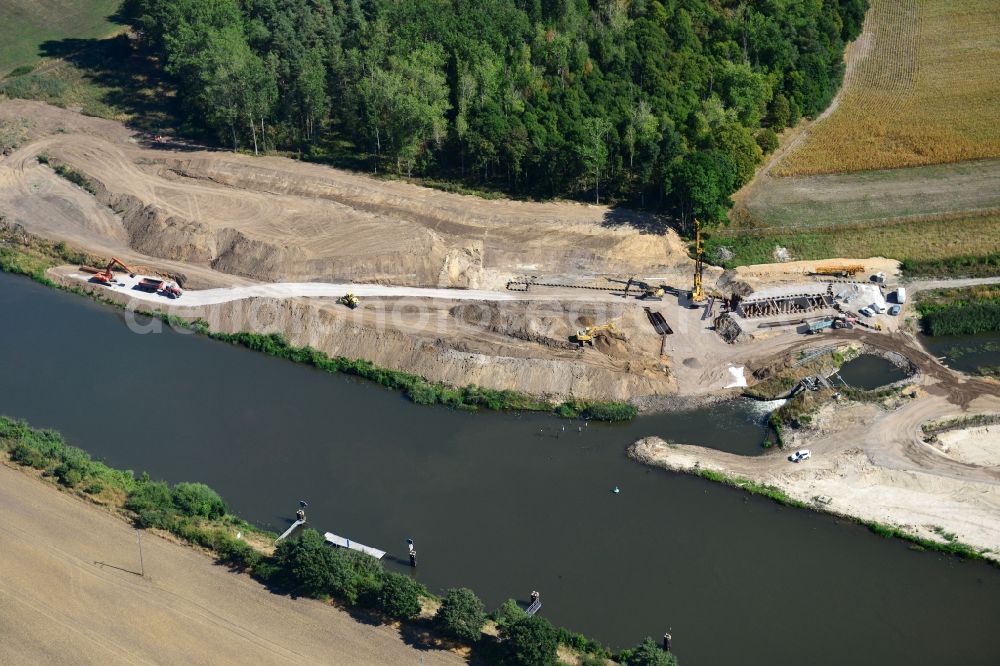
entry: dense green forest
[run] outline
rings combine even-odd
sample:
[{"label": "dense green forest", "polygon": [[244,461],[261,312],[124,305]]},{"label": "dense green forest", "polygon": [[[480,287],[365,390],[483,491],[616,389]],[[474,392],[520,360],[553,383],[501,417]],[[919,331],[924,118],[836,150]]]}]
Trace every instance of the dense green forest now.
[{"label": "dense green forest", "polygon": [[729,206],[729,195],[751,177],[755,167],[776,144],[775,132],[825,108],[843,79],[843,47],[858,34],[868,0],[127,0],[127,10],[136,20],[146,49],[161,56],[166,74],[173,78],[190,127],[215,132],[221,141],[246,150],[297,150],[323,156],[336,145],[363,159],[369,169],[447,179],[528,196],[571,196],[661,209],[685,224],[695,215],[719,221]]}]

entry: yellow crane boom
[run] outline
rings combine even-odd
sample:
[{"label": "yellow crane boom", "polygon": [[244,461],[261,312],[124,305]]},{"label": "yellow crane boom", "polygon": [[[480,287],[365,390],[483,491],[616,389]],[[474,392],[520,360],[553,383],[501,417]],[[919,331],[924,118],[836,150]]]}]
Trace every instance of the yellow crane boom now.
[{"label": "yellow crane boom", "polygon": [[694,303],[700,303],[706,300],[702,282],[703,272],[703,258],[704,248],[701,233],[701,228],[699,220],[695,219],[696,232],[695,247],[695,259],[694,280],[691,301]]}]

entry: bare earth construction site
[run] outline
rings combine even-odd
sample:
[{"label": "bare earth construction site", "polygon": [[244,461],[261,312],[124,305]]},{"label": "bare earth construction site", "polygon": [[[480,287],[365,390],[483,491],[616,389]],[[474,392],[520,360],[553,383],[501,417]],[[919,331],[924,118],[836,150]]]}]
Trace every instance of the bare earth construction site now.
[{"label": "bare earth construction site", "polygon": [[[791,436],[816,452],[810,464],[791,467],[780,451],[752,459],[646,439],[632,450],[637,459],[682,470],[715,469],[779,487],[802,502],[822,498],[819,508],[900,526],[935,540],[943,528],[995,560],[1000,549],[1000,464],[977,447],[975,455],[950,455],[924,441],[921,425],[964,415],[1000,413],[1000,384],[970,379],[939,364],[901,324],[914,306],[904,299],[901,316],[856,317],[862,307],[886,304],[886,293],[897,284],[897,262],[881,258],[833,259],[704,271],[709,303],[692,308],[689,295],[694,264],[683,241],[651,215],[577,204],[485,201],[275,157],[257,158],[142,137],[115,123],[32,102],[0,101],[0,120],[24,127],[19,147],[0,161],[0,210],[7,225],[106,258],[119,257],[141,273],[177,279],[187,292],[177,301],[135,290],[136,279],[120,274],[111,286],[96,285],[76,266],[56,267],[49,275],[67,286],[81,286],[128,305],[206,321],[214,332],[282,333],[290,343],[421,375],[432,381],[522,391],[548,400],[619,400],[654,406],[679,398],[717,399],[792,367],[809,349],[862,349],[904,356],[917,371],[899,399],[826,405],[813,426]],[[58,176],[52,166],[69,169],[85,178],[87,190]],[[596,331],[590,347],[574,339],[581,328],[614,324]],[[336,302],[348,290],[360,296],[360,306],[352,310]],[[650,323],[657,312],[672,331],[667,335]],[[884,272],[887,284],[871,283],[867,276]],[[943,285],[908,283],[909,291]],[[855,267],[841,276],[829,267]]]}]

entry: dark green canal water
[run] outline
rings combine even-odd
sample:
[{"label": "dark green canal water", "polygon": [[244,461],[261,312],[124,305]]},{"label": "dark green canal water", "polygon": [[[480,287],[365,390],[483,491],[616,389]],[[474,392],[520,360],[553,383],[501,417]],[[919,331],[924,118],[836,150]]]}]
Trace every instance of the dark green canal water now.
[{"label": "dark green canal water", "polygon": [[760,451],[764,413],[752,403],[729,403],[698,412],[643,417],[627,425],[588,424],[535,414],[473,414],[411,404],[393,392],[342,376],[334,376],[184,333],[132,333],[121,312],[0,273],[0,412],[62,431],[71,442],[110,464],[172,481],[199,480],[217,488],[235,512],[265,527],[282,530],[302,498],[308,500],[311,525],[405,556],[405,538],[414,537],[420,554],[419,579],[435,592],[460,584],[474,588],[492,608],[508,596],[524,600],[533,588],[542,592],[542,616],[620,648],[671,629],[677,654],[684,664],[1000,664],[1000,570],[908,547],[848,523],[779,505],[698,479],[644,467],[626,458],[625,449],[636,437],[651,434],[752,455]]},{"label": "dark green canal water", "polygon": [[841,366],[839,374],[849,386],[866,390],[870,390],[891,384],[907,377],[907,372],[884,358],[871,354],[863,354],[849,361]]},{"label": "dark green canal water", "polygon": [[1000,368],[1000,333],[981,333],[983,334],[944,336],[920,336],[923,344],[934,355],[942,358],[944,363],[953,369],[975,375],[979,374],[981,368]]}]

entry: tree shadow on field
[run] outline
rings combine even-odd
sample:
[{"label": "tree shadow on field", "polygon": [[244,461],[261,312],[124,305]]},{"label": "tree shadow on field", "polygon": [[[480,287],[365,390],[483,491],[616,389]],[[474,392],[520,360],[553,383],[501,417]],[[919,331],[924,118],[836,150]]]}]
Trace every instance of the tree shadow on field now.
[{"label": "tree shadow on field", "polygon": [[[461,644],[444,637],[435,631],[433,621],[429,619],[412,620],[399,625],[399,636],[405,644],[417,650],[425,652],[447,650],[462,646]],[[486,663],[481,660],[475,658],[475,652],[467,663]]]},{"label": "tree shadow on field", "polygon": [[659,214],[620,207],[610,208],[604,215],[601,224],[607,228],[618,228],[625,227],[634,229],[643,234],[663,235],[668,229],[676,227],[668,217]]},{"label": "tree shadow on field", "polygon": [[158,59],[143,53],[138,42],[124,34],[105,39],[88,39],[70,38],[46,41],[40,45],[40,54],[47,58],[60,59],[75,66],[85,81],[96,88],[99,102],[108,106],[115,112],[130,117],[128,124],[137,129],[155,133],[165,129],[178,127],[179,110],[176,94],[164,85],[165,74]]}]

